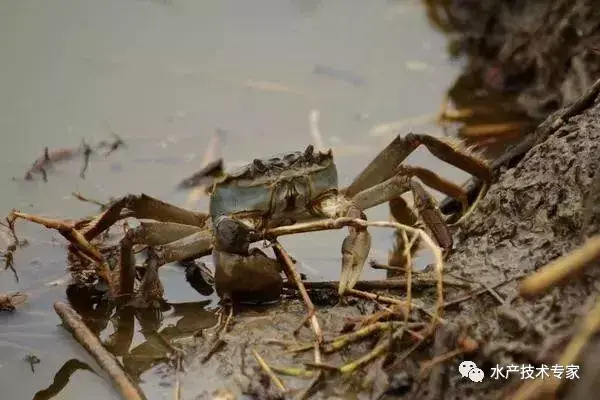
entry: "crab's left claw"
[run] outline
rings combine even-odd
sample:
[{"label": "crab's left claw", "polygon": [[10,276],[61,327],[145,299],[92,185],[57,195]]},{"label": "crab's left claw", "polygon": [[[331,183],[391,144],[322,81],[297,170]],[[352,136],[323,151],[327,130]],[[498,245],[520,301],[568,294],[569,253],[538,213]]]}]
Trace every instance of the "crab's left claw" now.
[{"label": "crab's left claw", "polygon": [[371,237],[366,228],[349,227],[349,233],[344,240],[342,246],[342,267],[338,290],[339,295],[343,296],[348,289],[352,289],[361,276],[367,258],[371,247]]},{"label": "crab's left claw", "polygon": [[243,255],[248,254],[250,244],[255,241],[254,234],[255,232],[242,222],[231,218],[227,216],[221,216],[216,219],[214,226],[215,245],[218,250],[234,254],[239,254]]}]

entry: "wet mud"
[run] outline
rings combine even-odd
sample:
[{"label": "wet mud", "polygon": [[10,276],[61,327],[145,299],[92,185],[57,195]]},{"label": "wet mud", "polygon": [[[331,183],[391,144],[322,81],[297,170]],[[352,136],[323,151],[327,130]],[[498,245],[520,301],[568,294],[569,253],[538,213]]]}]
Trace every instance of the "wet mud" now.
[{"label": "wet mud", "polygon": [[[388,357],[389,365],[376,361],[352,374],[329,373],[314,398],[416,398],[503,398],[523,383],[518,372],[508,379],[490,379],[491,367],[514,365],[554,365],[598,291],[597,270],[592,266],[581,276],[562,287],[557,287],[535,300],[525,300],[517,294],[519,280],[556,258],[568,253],[584,243],[586,238],[600,230],[598,202],[600,159],[600,105],[597,98],[589,108],[565,121],[547,140],[533,148],[516,166],[503,172],[475,212],[455,233],[455,248],[447,261],[444,274],[471,282],[473,289],[446,287],[444,321],[437,329],[433,339],[423,342],[421,347],[400,361],[401,357],[414,342],[404,340]],[[255,349],[271,366],[304,368],[312,359],[312,351],[292,355],[281,346],[287,342],[310,343],[313,335],[308,328],[302,329],[298,339],[291,332],[305,320],[305,312],[301,302],[284,302],[264,309],[239,310],[230,331],[224,336],[228,344],[207,361],[202,362],[209,337],[192,339],[187,343],[189,363],[182,381],[185,394],[194,391],[195,376],[213,376],[214,388],[203,387],[196,398],[212,398],[213,391],[219,388],[232,390],[236,395],[244,392],[263,398],[277,398],[277,390],[263,378],[249,349]],[[339,335],[349,317],[361,317],[374,311],[376,304],[361,300],[351,305],[318,308],[318,316],[328,337]],[[580,378],[563,385],[564,398],[577,398],[582,386],[596,385],[598,371],[593,367],[599,346],[590,343],[590,355],[580,361]],[[372,338],[364,340],[326,358],[323,362],[338,367],[367,353],[378,341]],[[466,335],[477,343],[477,350],[468,355],[452,357],[423,373],[425,363],[454,350],[461,335]],[[486,379],[479,384],[462,377],[457,368],[462,360],[472,360],[485,371]],[[309,384],[310,378],[284,378],[287,387],[302,389]],[[425,292],[414,293],[415,298],[425,304],[433,304],[434,293]],[[480,288],[495,288],[463,301],[458,300]],[[289,396],[298,395],[297,391],[290,390]]]},{"label": "wet mud", "polygon": [[532,118],[543,119],[550,113],[573,102],[597,79],[600,69],[600,54],[598,44],[600,33],[600,11],[593,0],[553,0],[545,2],[525,1],[488,0],[484,1],[452,1],[448,2],[428,1],[430,21],[452,38],[449,47],[451,52],[457,56],[468,55],[468,65],[463,74],[477,76],[487,91],[513,95],[518,105]]}]

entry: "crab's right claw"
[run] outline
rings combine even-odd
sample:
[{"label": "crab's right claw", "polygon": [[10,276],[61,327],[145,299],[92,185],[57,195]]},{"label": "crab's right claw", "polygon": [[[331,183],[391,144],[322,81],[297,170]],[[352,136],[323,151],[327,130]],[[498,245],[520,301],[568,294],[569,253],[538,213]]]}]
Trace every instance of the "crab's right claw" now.
[{"label": "crab's right claw", "polygon": [[338,290],[339,295],[343,296],[348,289],[352,289],[361,276],[363,269],[371,247],[371,237],[367,229],[350,227],[349,229],[350,233],[344,240],[342,246],[342,267]]}]

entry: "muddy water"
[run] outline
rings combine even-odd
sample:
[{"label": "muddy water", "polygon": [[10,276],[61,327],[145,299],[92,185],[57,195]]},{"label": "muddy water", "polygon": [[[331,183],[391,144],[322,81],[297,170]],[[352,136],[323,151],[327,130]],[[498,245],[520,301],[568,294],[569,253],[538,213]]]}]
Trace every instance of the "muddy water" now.
[{"label": "muddy water", "polygon": [[[312,108],[320,111],[320,129],[326,146],[334,146],[342,184],[347,184],[393,135],[383,124],[395,123],[398,129],[440,132],[432,121],[446,89],[460,70],[446,59],[445,38],[430,28],[421,4],[415,1],[330,1],[306,0],[214,1],[54,0],[51,5],[44,0],[2,1],[0,5],[0,140],[0,213],[5,214],[12,208],[58,217],[77,217],[97,212],[96,207],[73,199],[69,194],[76,190],[99,200],[131,192],[143,192],[183,205],[188,194],[174,192],[175,183],[198,169],[211,134],[218,128],[229,131],[222,151],[229,166],[271,153],[302,148],[311,142],[307,115]],[[37,391],[47,388],[66,361],[75,358],[98,368],[58,324],[50,304],[64,296],[65,252],[59,235],[23,222],[17,228],[32,243],[14,256],[20,280],[17,284],[9,270],[0,273],[0,291],[22,290],[32,294],[28,302],[16,313],[0,316],[0,385],[4,399],[32,399]],[[77,146],[84,137],[90,144],[108,138],[111,130],[125,138],[129,146],[107,157],[93,156],[86,179],[79,179],[80,159],[49,170],[48,183],[16,181],[45,147]],[[282,240],[303,265],[304,271],[316,279],[334,278],[339,271],[339,250],[344,232],[328,232]],[[116,395],[104,379],[87,370],[77,370],[57,399],[112,398]],[[207,300],[189,288],[177,266],[168,266],[160,270],[169,302],[177,303]],[[441,171],[448,178],[463,180],[466,176],[419,151],[409,160]],[[373,257],[384,260],[391,239],[388,231],[374,231]],[[31,352],[41,359],[34,372],[23,358]],[[378,207],[367,214],[373,219],[387,218],[386,207]],[[144,372],[142,387],[152,388],[155,371]],[[134,346],[143,338],[135,331]],[[175,323],[176,317],[166,318],[165,323]],[[197,206],[206,207],[205,198]],[[156,393],[148,398],[163,398]]]}]

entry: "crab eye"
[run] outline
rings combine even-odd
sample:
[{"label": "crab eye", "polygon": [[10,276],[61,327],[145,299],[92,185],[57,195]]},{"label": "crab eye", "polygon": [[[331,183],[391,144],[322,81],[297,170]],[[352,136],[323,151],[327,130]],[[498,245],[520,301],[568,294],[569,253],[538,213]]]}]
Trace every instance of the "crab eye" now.
[{"label": "crab eye", "polygon": [[314,152],[314,146],[312,145],[308,145],[304,153],[304,157],[308,160],[312,159]]},{"label": "crab eye", "polygon": [[253,161],[253,165],[257,171],[258,172],[260,173],[264,172],[267,168],[263,161],[260,160],[260,159],[256,159]]},{"label": "crab eye", "polygon": [[297,153],[289,153],[284,156],[284,160],[290,165],[297,161],[299,157],[299,154]]},{"label": "crab eye", "polygon": [[271,158],[269,161],[270,166],[272,167],[279,168],[283,168],[285,167],[285,163],[279,158],[275,157],[276,158]]}]

